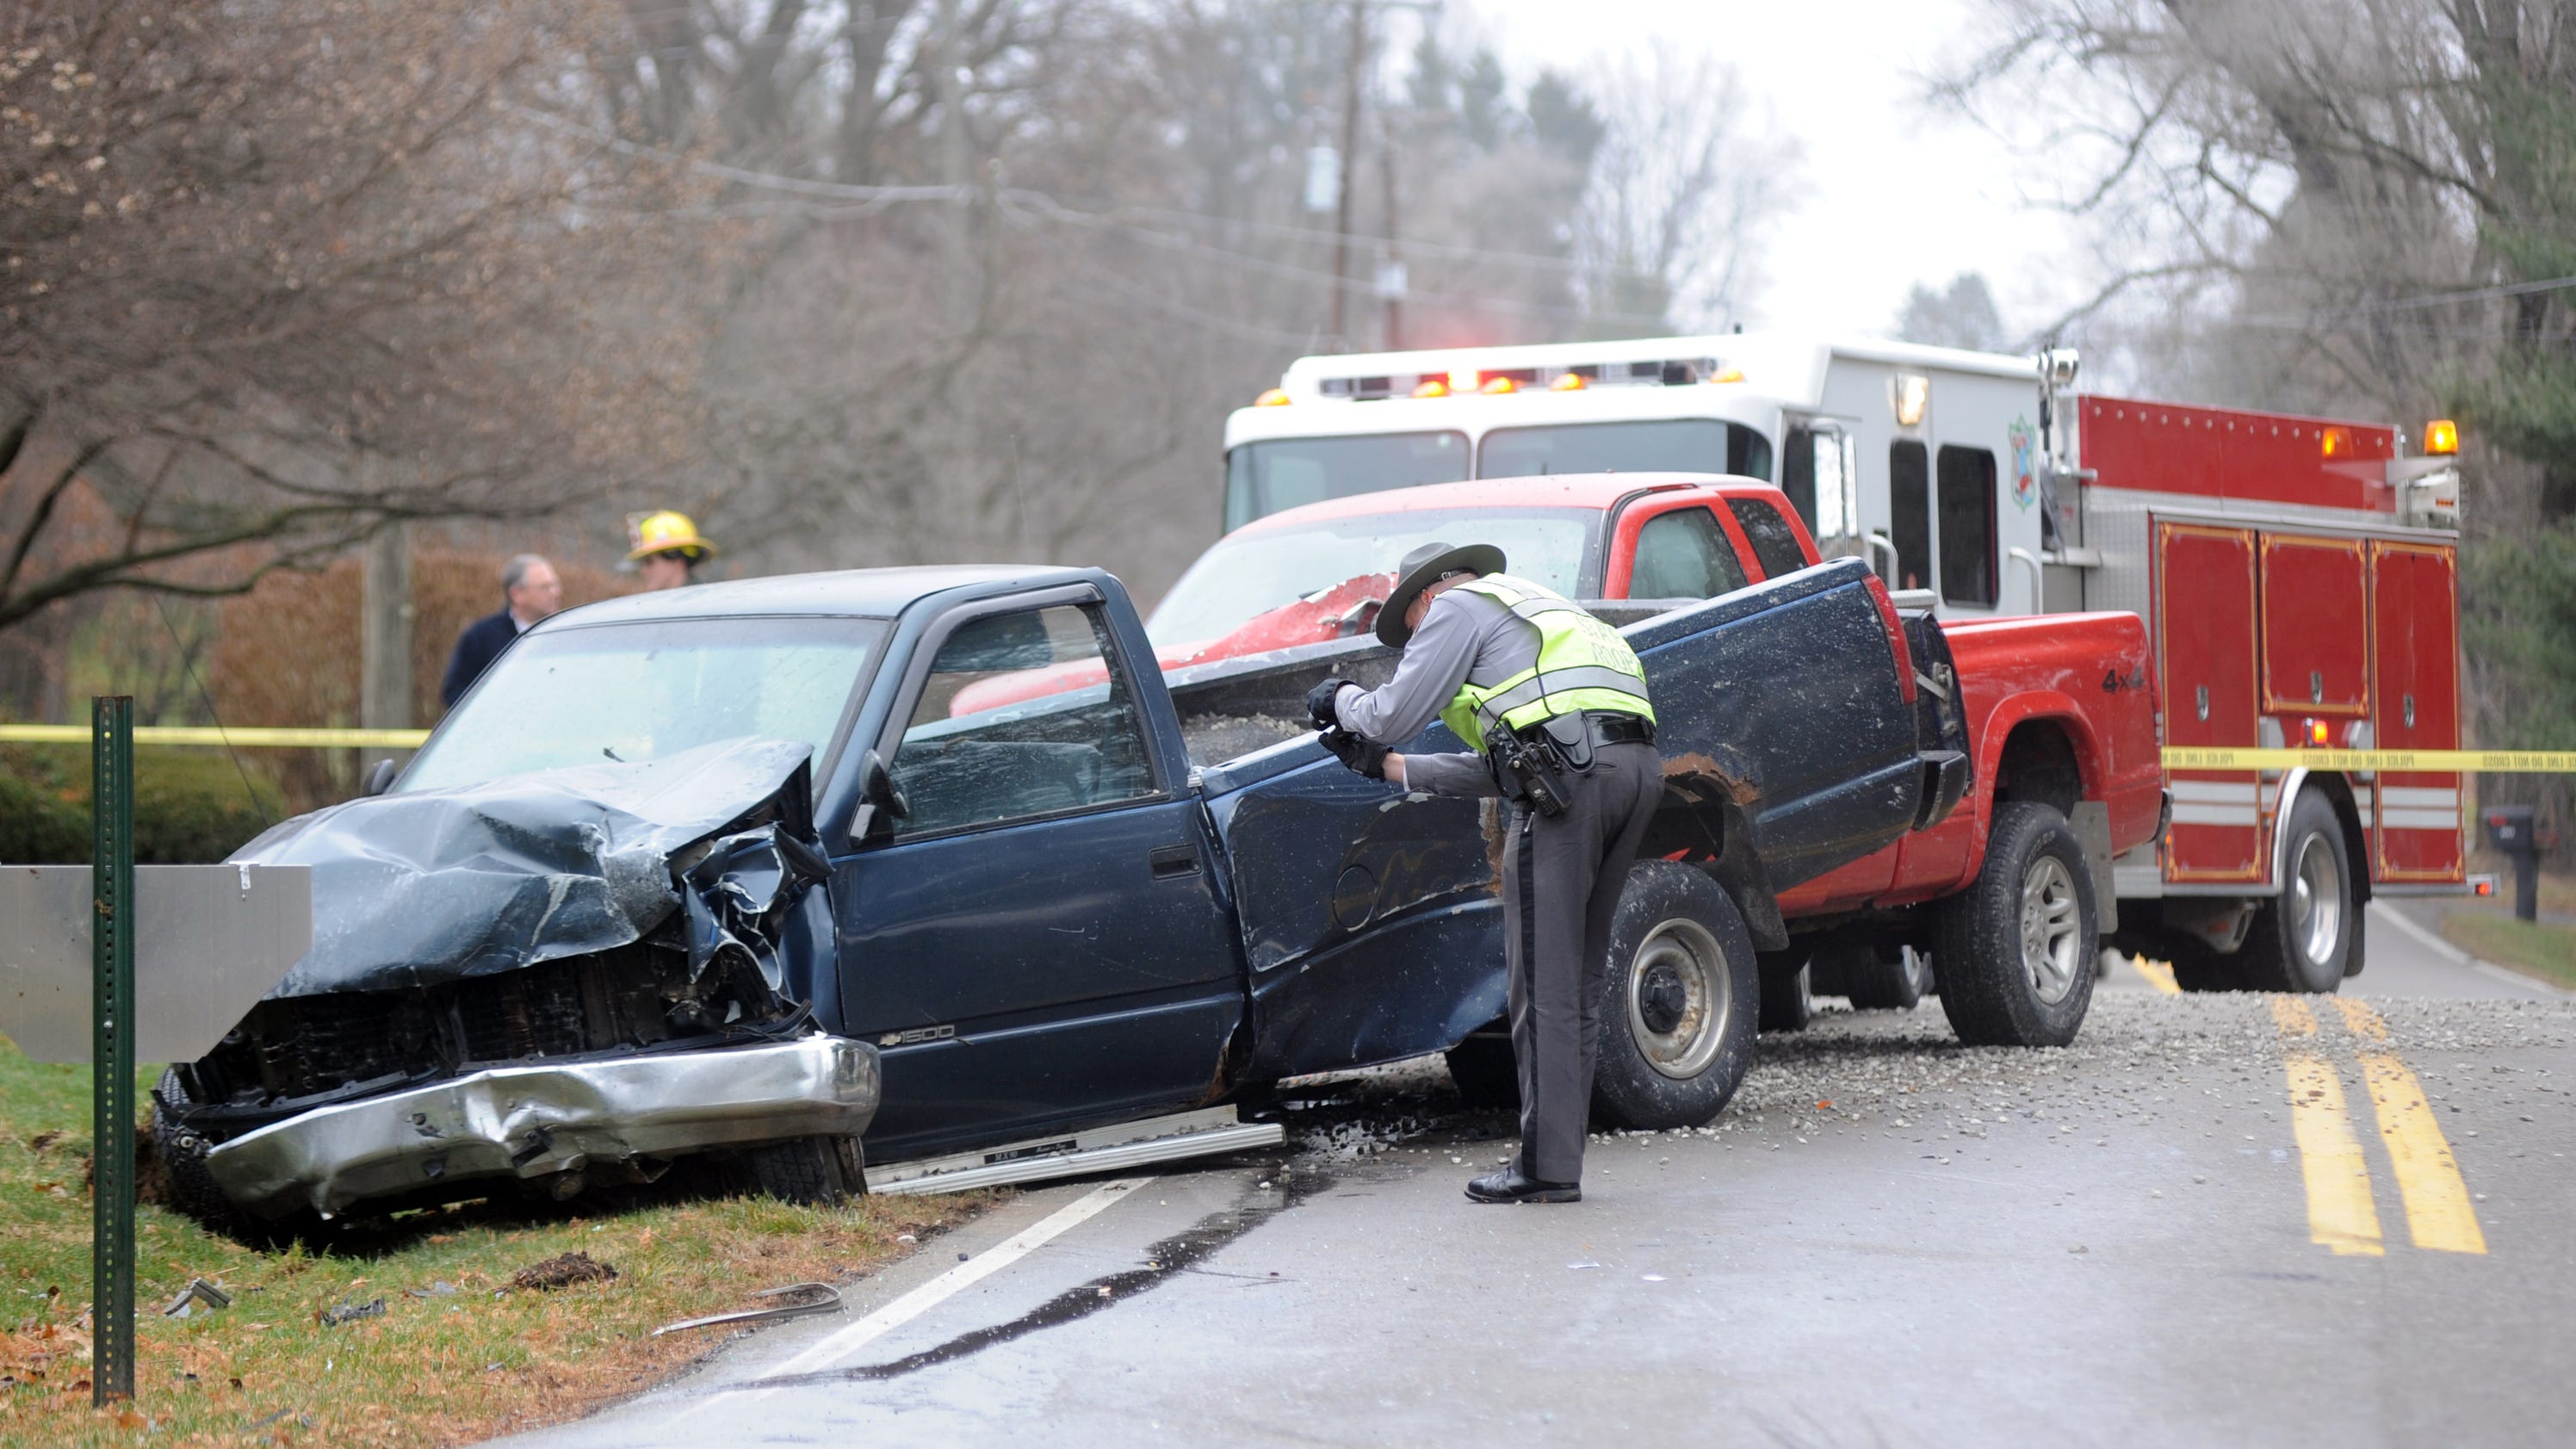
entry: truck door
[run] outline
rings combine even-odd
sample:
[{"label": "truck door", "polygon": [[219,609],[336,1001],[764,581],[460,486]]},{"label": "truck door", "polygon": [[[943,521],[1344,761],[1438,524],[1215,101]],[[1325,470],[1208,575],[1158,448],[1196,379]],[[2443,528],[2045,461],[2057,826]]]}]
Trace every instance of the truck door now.
[{"label": "truck door", "polygon": [[[2448,548],[2380,540],[2370,544],[2372,581],[2371,639],[2376,687],[2372,714],[2376,745],[2383,749],[2453,749],[2458,747],[2456,600],[2453,554]],[[2454,773],[2380,772],[2371,789],[2373,878],[2389,881],[2461,881],[2464,877],[2460,776]]]},{"label": "truck door", "polygon": [[[2154,523],[2156,620],[2165,739],[2170,746],[2251,747],[2258,745],[2256,682],[2256,555],[2254,531],[2161,521]],[[2255,770],[2170,772],[2175,808],[2165,850],[2167,880],[2179,882],[2255,882],[2263,875]]]},{"label": "truck door", "polygon": [[[881,750],[906,809],[841,864],[837,885],[844,998],[852,1034],[881,1045],[886,1091],[867,1146],[877,1160],[988,1140],[999,1123],[1027,1130],[1203,1100],[1243,1009],[1239,967],[1185,765],[1164,757],[1099,593],[1087,585],[967,605],[932,626],[914,655]],[[1054,669],[1077,686],[994,708],[954,712],[961,689],[1001,674]],[[1107,661],[1108,680],[1084,685],[1082,666]]]}]

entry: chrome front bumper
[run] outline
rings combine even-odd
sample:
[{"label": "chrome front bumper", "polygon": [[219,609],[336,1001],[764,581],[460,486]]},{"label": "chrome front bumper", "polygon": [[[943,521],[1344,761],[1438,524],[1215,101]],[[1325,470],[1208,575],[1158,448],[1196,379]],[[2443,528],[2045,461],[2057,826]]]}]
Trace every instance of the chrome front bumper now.
[{"label": "chrome front bumper", "polygon": [[712,1147],[821,1135],[860,1135],[881,1101],[877,1050],[864,1042],[818,1034],[774,1045],[495,1069],[388,1095],[315,1109],[242,1135],[212,1149],[206,1162],[217,1184],[241,1207],[274,1218],[306,1206],[328,1215],[365,1200],[405,1193],[436,1183],[483,1177],[533,1178],[646,1156],[669,1156]]}]

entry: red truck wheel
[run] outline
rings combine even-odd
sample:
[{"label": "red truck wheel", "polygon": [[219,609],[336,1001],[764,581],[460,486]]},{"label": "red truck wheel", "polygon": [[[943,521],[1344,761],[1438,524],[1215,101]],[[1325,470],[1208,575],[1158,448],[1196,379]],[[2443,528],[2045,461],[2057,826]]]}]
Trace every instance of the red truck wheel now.
[{"label": "red truck wheel", "polygon": [[2264,901],[2257,910],[2237,959],[2239,980],[2245,989],[2297,993],[2332,993],[2338,989],[2358,940],[2358,907],[2346,842],[2333,805],[2317,790],[2305,790],[2298,795],[2282,832],[2288,840],[2281,894]]},{"label": "red truck wheel", "polygon": [[1591,1110],[1597,1125],[1653,1130],[1703,1125],[1722,1111],[1748,1067],[1755,1033],[1754,1006],[1759,988],[1754,948],[1742,918],[1723,890],[1698,869],[1656,859],[1632,866],[1612,926]]},{"label": "red truck wheel", "polygon": [[2097,915],[2082,843],[2056,807],[2013,800],[1996,806],[1980,876],[1969,888],[1943,903],[1938,919],[1935,961],[1942,1007],[1960,1041],[1972,1045],[2064,1046],[2073,1040],[2090,1006],[2098,947]]}]

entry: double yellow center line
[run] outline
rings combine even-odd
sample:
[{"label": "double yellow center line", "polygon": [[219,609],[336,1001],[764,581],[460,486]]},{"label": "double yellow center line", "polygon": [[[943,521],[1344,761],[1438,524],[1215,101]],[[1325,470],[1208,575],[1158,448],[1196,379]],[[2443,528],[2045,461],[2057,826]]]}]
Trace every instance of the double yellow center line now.
[{"label": "double yellow center line", "polygon": [[[2320,1050],[2319,1020],[2306,999],[2282,996],[2271,998],[2272,1017],[2284,1042],[2284,1065],[2307,1198],[2312,1240],[2338,1254],[2383,1255],[2384,1243],[2366,1155],[2346,1105],[2342,1073]],[[2357,1047],[2358,1062],[2374,1107],[2379,1134],[2395,1174],[2413,1243],[2418,1249],[2477,1254],[2488,1251],[2471,1199],[2446,1139],[2416,1077],[2389,1045],[2385,1021],[2365,1002],[2337,997],[2333,1002]]]}]

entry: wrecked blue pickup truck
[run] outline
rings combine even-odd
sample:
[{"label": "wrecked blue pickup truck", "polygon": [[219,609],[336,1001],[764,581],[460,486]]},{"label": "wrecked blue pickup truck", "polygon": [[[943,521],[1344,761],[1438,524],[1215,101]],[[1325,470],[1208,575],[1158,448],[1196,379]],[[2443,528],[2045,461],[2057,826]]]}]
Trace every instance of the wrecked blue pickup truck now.
[{"label": "wrecked blue pickup truck", "polygon": [[[1276,1139],[1276,1125],[1236,1120],[1233,1104],[1283,1078],[1489,1044],[1505,1003],[1496,865],[1505,819],[1495,802],[1432,798],[1345,772],[1300,721],[1303,692],[1328,671],[1378,681],[1395,655],[1362,638],[1162,675],[1123,585],[1096,569],[888,569],[709,585],[577,608],[527,631],[386,789],[276,827],[235,858],[314,867],[315,946],[208,1057],[172,1069],[154,1096],[159,1141],[183,1206],[230,1227],[484,1195],[513,1179],[561,1198],[716,1153],[757,1187],[792,1198],[939,1189],[1146,1162]],[[1661,713],[1666,796],[1620,907],[1595,1116],[1638,1127],[1709,1121],[1745,1071],[1754,1028],[1755,951],[1787,944],[1773,895],[1940,819],[1966,785],[1956,708],[1911,688],[1942,648],[1936,624],[1895,612],[1863,564],[1847,559],[1629,624]],[[1436,723],[1414,749],[1459,748]]]}]

